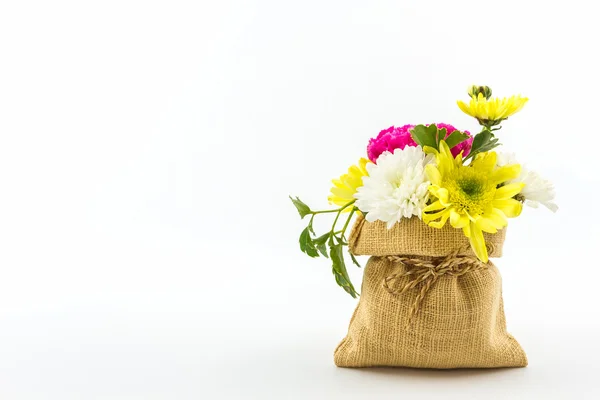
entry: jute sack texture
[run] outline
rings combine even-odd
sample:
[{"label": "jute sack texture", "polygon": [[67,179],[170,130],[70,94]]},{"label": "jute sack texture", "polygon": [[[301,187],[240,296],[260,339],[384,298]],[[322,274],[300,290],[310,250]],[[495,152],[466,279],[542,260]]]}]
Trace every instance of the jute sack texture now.
[{"label": "jute sack texture", "polygon": [[[484,264],[475,257],[462,230],[446,226],[442,229],[431,228],[415,217],[403,220],[389,231],[383,222],[370,223],[359,217],[349,238],[350,250],[354,255],[371,255],[365,268],[360,300],[351,319],[347,335],[335,350],[334,361],[338,367],[357,367],[388,366],[443,369],[472,368],[525,367],[528,359],[519,344],[507,331],[501,289],[501,279],[498,269],[490,262]],[[501,257],[505,233],[503,229],[494,235],[485,234],[489,257]]]}]

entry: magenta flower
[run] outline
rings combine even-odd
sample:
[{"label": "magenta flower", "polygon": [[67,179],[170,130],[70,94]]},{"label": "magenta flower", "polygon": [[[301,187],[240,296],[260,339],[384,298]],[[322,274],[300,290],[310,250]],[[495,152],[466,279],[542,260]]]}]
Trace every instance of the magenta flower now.
[{"label": "magenta flower", "polygon": [[[391,127],[380,132],[376,138],[370,139],[367,149],[367,153],[370,160],[375,163],[378,157],[385,151],[393,152],[396,149],[403,149],[407,146],[417,146],[410,134],[410,130],[415,126],[409,124],[398,127]],[[452,148],[451,151],[454,156],[458,155],[462,151],[465,158],[470,152],[473,139],[468,131],[463,132],[471,137],[465,141]],[[451,125],[442,123],[435,124],[439,129],[446,128],[447,132],[447,136],[457,129]]]},{"label": "magenta flower", "polygon": [[415,126],[410,124],[399,127],[392,126],[389,128],[381,131],[376,138],[370,139],[367,149],[367,153],[370,160],[375,163],[380,154],[386,151],[392,152],[398,148],[403,149],[407,146],[417,146],[410,134],[409,130]]}]

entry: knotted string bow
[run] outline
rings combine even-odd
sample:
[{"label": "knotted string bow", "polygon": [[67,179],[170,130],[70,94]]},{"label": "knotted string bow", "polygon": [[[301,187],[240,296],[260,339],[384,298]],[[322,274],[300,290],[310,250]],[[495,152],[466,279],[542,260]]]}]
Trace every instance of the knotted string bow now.
[{"label": "knotted string bow", "polygon": [[[420,286],[420,290],[414,302],[409,311],[409,324],[418,312],[422,303],[428,292],[438,279],[442,275],[461,276],[473,271],[486,268],[492,264],[490,260],[485,264],[474,255],[470,255],[464,254],[470,249],[469,246],[464,246],[451,253],[444,257],[437,257],[430,260],[424,260],[417,258],[398,256],[388,256],[387,259],[393,262],[403,264],[408,268],[404,271],[390,275],[384,279],[383,286],[390,294],[396,295],[404,293]],[[404,278],[408,278],[402,285],[399,281]],[[494,248],[488,248],[490,255]],[[487,247],[492,247],[489,243]]]}]

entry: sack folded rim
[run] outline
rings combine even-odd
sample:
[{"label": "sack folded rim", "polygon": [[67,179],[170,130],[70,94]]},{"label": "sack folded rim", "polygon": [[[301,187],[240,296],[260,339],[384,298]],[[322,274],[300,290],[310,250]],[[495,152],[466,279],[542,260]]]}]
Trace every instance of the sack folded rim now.
[{"label": "sack folded rim", "polygon": [[[382,256],[401,255],[409,255],[439,257],[444,256],[462,247],[470,249],[465,254],[474,255],[469,245],[469,240],[460,229],[453,228],[448,222],[442,229],[433,228],[425,224],[422,220],[415,216],[411,218],[404,218],[389,230],[383,221],[368,222],[363,215],[359,215],[353,227],[349,237],[349,250],[354,255]],[[501,257],[506,233],[506,227],[495,234],[484,233],[484,237],[488,251],[489,257]]]}]

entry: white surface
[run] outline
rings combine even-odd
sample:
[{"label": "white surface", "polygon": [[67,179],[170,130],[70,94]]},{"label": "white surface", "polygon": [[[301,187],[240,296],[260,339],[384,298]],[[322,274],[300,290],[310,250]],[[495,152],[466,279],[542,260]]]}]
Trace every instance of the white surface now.
[{"label": "white surface", "polygon": [[[596,52],[599,30],[592,2],[385,2],[259,1],[186,2],[111,1],[97,2],[2,2],[0,14],[0,399],[343,399],[385,398],[600,399],[597,247],[600,242],[595,200],[599,186],[596,125],[599,63]],[[314,207],[324,207],[330,181],[363,155],[368,139],[392,124],[444,121],[474,131],[478,127],[453,104],[469,83],[489,84],[499,96],[521,91],[532,99],[521,114],[507,122],[500,135],[505,147],[556,183],[561,211],[529,210],[510,224],[505,257],[497,262],[503,274],[508,328],[526,349],[531,364],[527,369],[488,371],[342,370],[333,366],[332,351],[345,333],[355,302],[334,284],[327,261],[308,259],[297,250],[297,235],[304,226],[286,196],[294,193]],[[352,268],[353,281],[359,286],[362,271]]]}]

